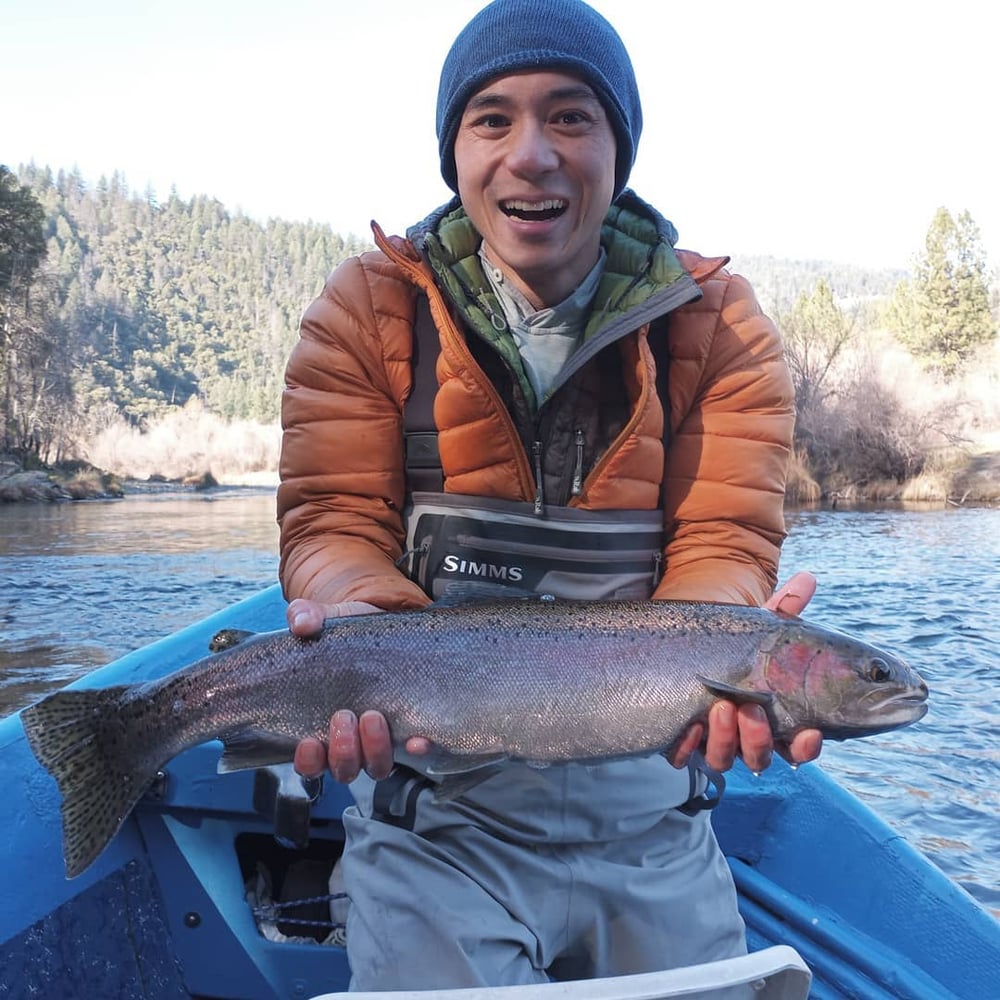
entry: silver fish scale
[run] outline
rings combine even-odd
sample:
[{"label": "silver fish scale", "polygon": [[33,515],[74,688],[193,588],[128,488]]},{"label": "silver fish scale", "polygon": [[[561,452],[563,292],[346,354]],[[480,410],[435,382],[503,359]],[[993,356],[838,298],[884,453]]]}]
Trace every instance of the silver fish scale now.
[{"label": "silver fish scale", "polygon": [[85,869],[102,850],[161,767],[184,748],[218,737],[225,743],[223,769],[255,767],[291,759],[297,742],[306,735],[325,736],[332,711],[378,709],[386,715],[398,749],[413,735],[429,737],[434,747],[424,759],[427,772],[445,776],[511,757],[539,763],[646,755],[669,746],[692,719],[702,716],[716,695],[764,701],[779,737],[808,722],[837,739],[883,732],[914,722],[926,712],[927,686],[904,662],[856,639],[758,608],[666,602],[602,603],[513,601],[492,605],[380,614],[330,620],[316,639],[295,638],[285,631],[251,637],[235,634],[222,650],[157,682],[115,688],[61,691],[24,710],[21,718],[33,753],[56,778],[63,796],[64,854],[70,877]]},{"label": "silver fish scale", "polygon": [[356,710],[380,705],[399,743],[414,735],[425,736],[438,748],[461,756],[506,753],[515,758],[537,760],[597,759],[666,746],[676,736],[681,724],[704,710],[712,699],[694,675],[700,670],[735,684],[752,669],[762,634],[773,629],[773,621],[735,614],[729,631],[701,627],[689,635],[690,617],[671,606],[646,603],[612,605],[577,604],[535,604],[530,612],[513,601],[495,608],[430,611],[414,616],[374,615],[367,629],[334,623],[322,640],[342,663],[327,678],[337,704]]}]

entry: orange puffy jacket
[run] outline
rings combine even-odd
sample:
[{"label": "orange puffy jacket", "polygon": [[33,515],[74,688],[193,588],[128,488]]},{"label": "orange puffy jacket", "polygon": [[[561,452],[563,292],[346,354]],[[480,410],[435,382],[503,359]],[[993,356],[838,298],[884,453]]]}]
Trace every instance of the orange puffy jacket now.
[{"label": "orange puffy jacket", "polygon": [[[623,210],[613,206],[603,236],[610,274],[626,270],[628,295],[614,294],[618,308],[616,345],[627,401],[627,418],[589,470],[581,493],[568,503],[590,509],[656,509],[664,474],[665,573],[653,597],[759,604],[772,592],[783,533],[783,491],[793,423],[792,387],[776,329],[761,311],[747,282],[723,269],[727,260],[673,250],[663,233],[665,219],[645,219],[638,199]],[[402,409],[411,389],[412,328],[417,290],[426,293],[441,342],[435,412],[446,492],[531,501],[537,484],[522,438],[497,390],[470,349],[469,312],[455,309],[456,286],[439,250],[431,262],[410,241],[386,237],[375,227],[378,250],[347,260],[336,269],[306,313],[286,371],[278,512],[281,529],[281,580],[287,598],[306,597],[326,603],[360,599],[387,609],[425,606],[429,598],[395,566],[402,553],[405,485],[402,458]],[[671,310],[668,327],[669,406],[662,407],[655,388],[655,362],[648,342],[650,302],[660,302],[661,284],[672,285],[683,304]],[[460,210],[449,216],[467,244],[459,254],[467,277],[475,236]],[[630,272],[638,261],[650,261],[645,293]],[[669,450],[663,461],[663,418],[669,421]]]}]

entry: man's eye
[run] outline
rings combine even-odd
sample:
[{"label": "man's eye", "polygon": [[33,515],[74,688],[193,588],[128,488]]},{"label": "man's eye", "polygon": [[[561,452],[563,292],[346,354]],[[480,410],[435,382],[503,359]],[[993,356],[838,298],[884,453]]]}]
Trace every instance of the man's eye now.
[{"label": "man's eye", "polygon": [[475,127],[483,127],[489,129],[497,129],[505,127],[508,123],[504,116],[497,114],[492,114],[483,116],[474,122]]},{"label": "man's eye", "polygon": [[578,111],[569,111],[560,113],[557,117],[558,122],[562,125],[569,126],[574,126],[586,122],[588,119],[586,115]]}]

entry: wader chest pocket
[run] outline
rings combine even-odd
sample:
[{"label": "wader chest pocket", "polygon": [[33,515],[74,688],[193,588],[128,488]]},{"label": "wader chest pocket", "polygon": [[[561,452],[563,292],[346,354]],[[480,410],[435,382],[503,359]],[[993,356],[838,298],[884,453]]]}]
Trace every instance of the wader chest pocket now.
[{"label": "wader chest pocket", "polygon": [[434,600],[443,596],[449,584],[485,583],[575,599],[646,599],[652,594],[659,577],[663,538],[662,515],[659,511],[583,511],[573,508],[547,508],[545,517],[538,518],[531,505],[450,494],[414,493],[407,514],[407,552],[410,558],[410,575]]}]

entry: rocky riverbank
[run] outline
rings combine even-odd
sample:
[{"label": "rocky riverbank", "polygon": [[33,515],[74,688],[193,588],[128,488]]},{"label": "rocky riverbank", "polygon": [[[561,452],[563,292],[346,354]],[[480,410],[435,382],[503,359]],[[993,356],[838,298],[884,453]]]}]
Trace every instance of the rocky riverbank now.
[{"label": "rocky riverbank", "polygon": [[[869,481],[858,483],[817,483],[802,466],[793,462],[789,470],[787,501],[793,506],[811,505],[841,507],[905,504],[964,506],[995,506],[1000,504],[1000,450],[952,457],[907,482]],[[145,479],[123,478],[96,468],[84,462],[68,462],[40,469],[25,470],[13,459],[0,457],[0,502],[51,502],[94,499],[117,499],[128,495],[171,492],[203,491],[229,486],[276,487],[278,479],[276,472],[268,471],[216,477],[210,472],[175,479],[154,475]]]},{"label": "rocky riverbank", "polygon": [[100,499],[119,499],[130,494],[184,490],[199,491],[211,489],[220,485],[210,472],[175,480],[156,475],[144,480],[123,479],[82,462],[69,462],[38,469],[25,469],[14,459],[0,457],[0,502],[53,502]]}]

